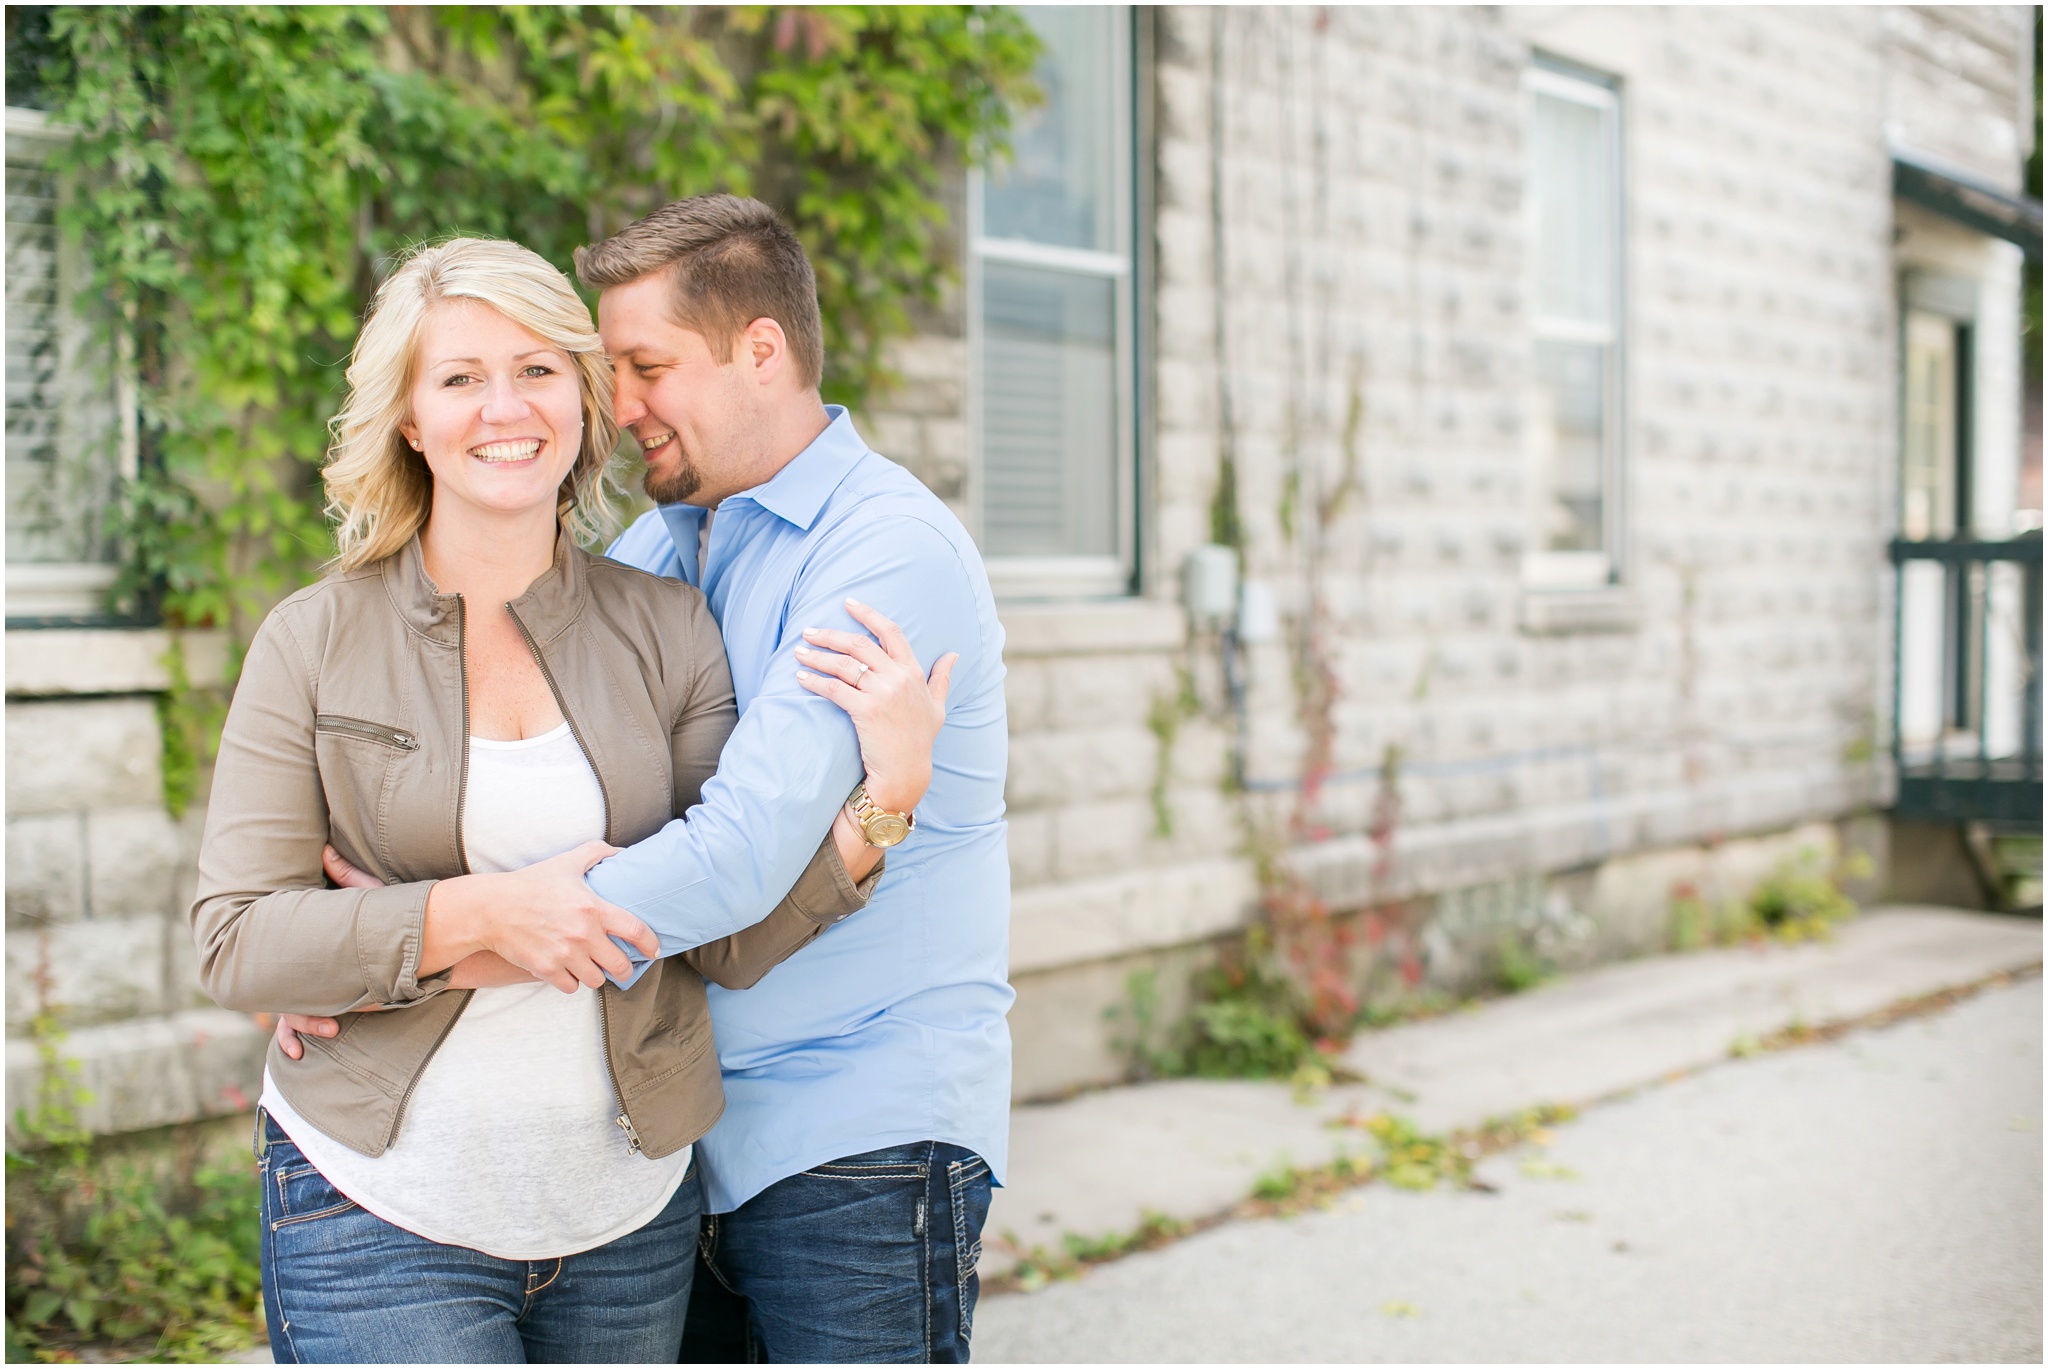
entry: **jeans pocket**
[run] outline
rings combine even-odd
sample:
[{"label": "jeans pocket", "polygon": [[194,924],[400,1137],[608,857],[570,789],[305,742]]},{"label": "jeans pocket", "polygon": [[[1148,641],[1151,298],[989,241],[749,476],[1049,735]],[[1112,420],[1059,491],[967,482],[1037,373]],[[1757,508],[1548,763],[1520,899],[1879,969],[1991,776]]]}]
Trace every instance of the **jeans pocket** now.
[{"label": "jeans pocket", "polygon": [[978,1266],[982,1251],[982,1234],[992,1199],[991,1170],[978,1154],[947,1166],[953,1220],[960,1335],[963,1343],[971,1340],[973,1320],[979,1293]]},{"label": "jeans pocket", "polygon": [[272,1231],[340,1214],[356,1207],[355,1201],[339,1191],[317,1168],[297,1153],[296,1147],[289,1147],[292,1155],[285,1162],[271,1167],[268,1174],[270,1192],[266,1194],[266,1203],[272,1207],[269,1225]]}]

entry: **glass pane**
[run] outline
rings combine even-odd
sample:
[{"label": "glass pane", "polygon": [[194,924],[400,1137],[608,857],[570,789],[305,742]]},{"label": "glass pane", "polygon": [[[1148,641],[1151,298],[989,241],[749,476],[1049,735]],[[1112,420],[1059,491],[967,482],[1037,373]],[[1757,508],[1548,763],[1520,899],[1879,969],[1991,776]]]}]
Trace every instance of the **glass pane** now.
[{"label": "glass pane", "polygon": [[994,556],[1113,555],[1116,494],[1116,406],[1113,280],[988,262],[983,277],[984,552]]},{"label": "glass pane", "polygon": [[1605,110],[1539,93],[1535,96],[1531,135],[1532,157],[1530,192],[1535,202],[1535,291],[1538,316],[1607,324],[1612,312],[1614,171]]},{"label": "glass pane", "polygon": [[1917,311],[1908,315],[1905,366],[1906,388],[1902,452],[1901,513],[1902,535],[1914,539],[1952,536],[1956,530],[1957,456],[1957,329],[1952,321]]},{"label": "glass pane", "polygon": [[55,433],[56,412],[55,375],[57,360],[55,190],[55,176],[38,164],[9,160],[6,167],[7,351],[6,397],[6,443],[10,460],[54,461],[56,452]]},{"label": "glass pane", "polygon": [[7,558],[10,563],[102,561],[109,554],[101,526],[114,490],[112,452],[103,433],[105,364],[97,348],[80,357],[91,331],[62,298],[55,217],[56,177],[33,155],[6,160],[6,414]]},{"label": "glass pane", "polygon": [[1113,110],[1113,24],[1117,11],[1102,6],[1074,7],[1027,7],[1022,10],[1045,44],[1037,78],[1047,97],[1045,103],[1018,116],[1012,128],[1013,157],[989,172],[984,191],[984,235],[1111,253],[1122,250],[1115,237],[1113,138],[1121,121]]},{"label": "glass pane", "polygon": [[1604,551],[1603,516],[1606,346],[1594,344],[1537,342],[1530,398],[1531,475],[1537,548],[1551,552]]}]

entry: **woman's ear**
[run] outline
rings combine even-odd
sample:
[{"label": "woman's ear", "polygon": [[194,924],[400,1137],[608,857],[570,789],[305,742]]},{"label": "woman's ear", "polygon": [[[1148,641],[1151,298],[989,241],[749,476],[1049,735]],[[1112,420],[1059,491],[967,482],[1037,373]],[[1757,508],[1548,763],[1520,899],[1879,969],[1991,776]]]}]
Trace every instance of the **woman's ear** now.
[{"label": "woman's ear", "polygon": [[398,430],[410,448],[417,452],[422,450],[418,426],[414,422],[406,421],[398,424]]}]

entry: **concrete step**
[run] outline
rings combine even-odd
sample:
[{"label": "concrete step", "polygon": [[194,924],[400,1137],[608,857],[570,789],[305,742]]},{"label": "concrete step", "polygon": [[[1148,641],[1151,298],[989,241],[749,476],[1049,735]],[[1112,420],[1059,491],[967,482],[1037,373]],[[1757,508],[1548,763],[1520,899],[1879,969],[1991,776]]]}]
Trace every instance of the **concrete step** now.
[{"label": "concrete step", "polygon": [[1000,1273],[1034,1245],[1058,1251],[1065,1234],[1093,1237],[1130,1233],[1153,1211],[1184,1221],[1213,1216],[1247,1196],[1259,1175],[1283,1163],[1324,1164],[1359,1138],[1324,1124],[1352,1109],[1396,1111],[1430,1131],[1447,1131],[1542,1103],[1584,1104],[1728,1058],[1735,1043],[1785,1029],[1855,1019],[1897,1002],[2040,964],[2043,926],[2036,920],[1926,907],[1884,907],[1841,925],[1828,943],[1748,946],[1654,957],[1609,965],[1450,1015],[1360,1035],[1344,1059],[1370,1083],[1333,1087],[1299,1103],[1285,1083],[1175,1080],[1100,1091],[1060,1102],[1019,1107],[1013,1115],[1010,1184],[996,1193],[985,1237],[984,1273]]}]

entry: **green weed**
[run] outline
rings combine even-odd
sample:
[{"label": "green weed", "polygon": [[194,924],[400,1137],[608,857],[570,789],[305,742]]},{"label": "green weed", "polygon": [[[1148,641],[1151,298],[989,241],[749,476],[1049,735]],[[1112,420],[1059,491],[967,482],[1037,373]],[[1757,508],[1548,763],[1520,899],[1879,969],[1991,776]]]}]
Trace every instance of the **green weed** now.
[{"label": "green weed", "polygon": [[1286,1078],[1302,1089],[1330,1081],[1333,1069],[1304,1025],[1308,1004],[1293,981],[1271,966],[1255,933],[1242,954],[1198,972],[1192,981],[1193,1002],[1184,1018],[1170,1026],[1160,1022],[1160,996],[1153,971],[1135,971],[1126,981],[1126,1002],[1109,1010],[1119,1028],[1112,1042],[1125,1056],[1134,1077]]},{"label": "green weed", "polygon": [[91,1100],[58,1050],[63,1034],[47,1013],[33,1027],[44,1065],[34,1105],[17,1111],[15,1128],[23,1143],[8,1150],[6,1349],[9,1362],[76,1360],[85,1349],[143,1360],[204,1361],[261,1339],[258,1183],[251,1164],[219,1165],[196,1160],[165,1178],[131,1156],[95,1153],[78,1113]]},{"label": "green weed", "polygon": [[1844,883],[1869,877],[1872,867],[1868,856],[1857,851],[1832,864],[1813,848],[1804,848],[1785,858],[1742,899],[1727,899],[1713,905],[1690,883],[1675,887],[1669,905],[1669,940],[1673,949],[1682,951],[1770,938],[1782,941],[1825,940],[1835,924],[1855,915],[1857,907],[1844,891]]},{"label": "green weed", "polygon": [[1035,1292],[1053,1282],[1078,1279],[1087,1266],[1116,1260],[1135,1251],[1156,1248],[1179,1239],[1193,1231],[1193,1226],[1161,1212],[1144,1210],[1139,1227],[1131,1232],[1093,1236],[1065,1233],[1059,1251],[1049,1251],[1045,1246],[1024,1247],[1013,1232],[1005,1232],[997,1244],[1015,1255],[1015,1261],[1006,1273],[988,1282],[992,1292],[1009,1286],[1023,1292]]},{"label": "green weed", "polygon": [[1541,956],[1527,947],[1521,938],[1510,931],[1504,930],[1497,941],[1494,963],[1495,977],[1500,989],[1507,993],[1518,993],[1537,986],[1553,974],[1553,967]]}]

